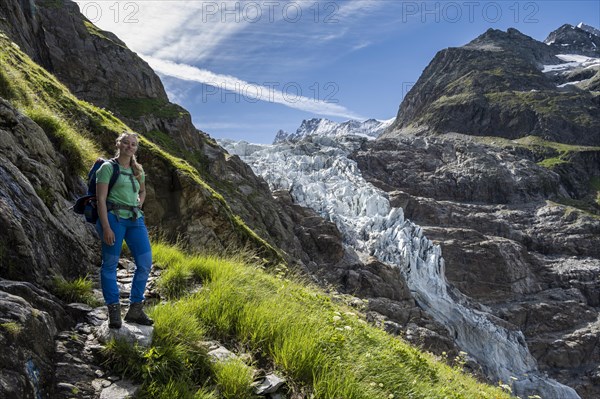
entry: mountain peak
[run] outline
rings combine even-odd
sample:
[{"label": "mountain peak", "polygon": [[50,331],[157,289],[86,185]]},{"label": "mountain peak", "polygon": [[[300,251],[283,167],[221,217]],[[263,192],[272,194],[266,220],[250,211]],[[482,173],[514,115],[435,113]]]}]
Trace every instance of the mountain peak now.
[{"label": "mountain peak", "polygon": [[[550,35],[550,41],[542,43],[512,28],[505,31],[490,29],[462,47],[439,51],[401,103],[396,122],[383,137],[395,136],[403,131],[457,132],[474,135],[493,135],[509,138],[518,138],[528,134],[551,138],[555,141],[588,145],[597,145],[600,136],[586,132],[595,131],[600,121],[597,117],[597,104],[592,94],[571,95],[573,100],[567,101],[564,92],[573,92],[577,90],[591,90],[597,86],[596,69],[585,69],[598,63],[591,58],[599,58],[600,38],[580,28],[569,25],[564,25]],[[575,115],[586,114],[585,122]]]},{"label": "mountain peak", "polygon": [[563,54],[575,54],[584,55],[590,57],[600,57],[600,31],[581,22],[577,27],[569,24],[565,24],[552,32],[548,36],[543,42],[547,45],[553,47],[554,51]]},{"label": "mountain peak", "polygon": [[355,120],[350,120],[340,123],[334,122],[324,118],[311,118],[313,119],[303,120],[299,128],[292,134],[285,132],[281,130],[277,133],[273,143],[276,144],[286,141],[293,142],[298,141],[305,137],[317,135],[318,136],[337,137],[349,135],[355,135],[373,138],[378,137],[394,120],[394,118],[388,120],[382,121],[374,119],[369,119],[363,122]]},{"label": "mountain peak", "polygon": [[577,25],[577,29],[578,28],[594,35],[600,37],[600,30],[595,28],[595,27],[588,25],[582,22],[581,22]]},{"label": "mountain peak", "polygon": [[504,51],[513,53],[520,58],[527,60],[538,66],[546,64],[553,64],[561,62],[554,57],[554,51],[550,49],[542,43],[526,35],[514,28],[508,28],[506,32],[496,29],[491,28],[461,48],[465,49],[485,51]]}]

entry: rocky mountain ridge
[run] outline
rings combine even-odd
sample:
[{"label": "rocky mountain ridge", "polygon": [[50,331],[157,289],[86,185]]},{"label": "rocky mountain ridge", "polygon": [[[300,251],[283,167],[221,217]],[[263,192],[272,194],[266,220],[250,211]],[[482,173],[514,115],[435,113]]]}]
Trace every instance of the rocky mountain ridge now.
[{"label": "rocky mountain ridge", "polygon": [[563,54],[568,53],[579,54],[596,58],[600,56],[600,31],[597,29],[583,23],[580,23],[575,27],[569,24],[565,24],[556,30],[550,33],[543,42],[552,48],[554,52]]},{"label": "rocky mountain ridge", "polygon": [[273,144],[277,144],[283,142],[295,142],[312,135],[325,136],[333,138],[351,134],[354,135],[362,135],[369,138],[376,138],[393,123],[393,119],[382,121],[371,119],[362,122],[354,120],[338,123],[326,119],[318,118],[314,118],[309,120],[303,120],[300,126],[295,133],[291,134],[281,130],[276,135]]},{"label": "rocky mountain ridge", "polygon": [[[585,72],[585,79],[592,79],[594,83],[588,86],[572,87],[568,90],[557,86],[567,81],[555,82],[555,76],[543,73],[544,66],[565,63],[558,56],[567,50],[576,54],[585,44],[564,47],[557,44],[548,45],[537,41],[511,28],[507,32],[491,29],[463,47],[446,49],[438,52],[401,104],[395,123],[387,129],[383,136],[396,137],[404,131],[415,132],[422,130],[440,133],[453,132],[481,136],[492,136],[515,139],[532,135],[548,140],[581,145],[600,145],[598,114],[600,97],[594,89],[597,85],[596,81],[600,75],[600,66],[594,66],[592,70]],[[579,36],[585,36],[576,43],[590,43],[589,33],[578,28],[564,26],[550,35],[559,41],[568,33],[575,32]],[[595,50],[592,54],[597,58],[599,53]]]}]

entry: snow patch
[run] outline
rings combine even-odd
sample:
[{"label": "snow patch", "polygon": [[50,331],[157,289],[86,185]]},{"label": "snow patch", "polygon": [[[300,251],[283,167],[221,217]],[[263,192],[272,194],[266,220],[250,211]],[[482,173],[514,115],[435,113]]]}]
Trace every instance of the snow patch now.
[{"label": "snow patch", "polygon": [[569,82],[562,84],[556,86],[559,88],[561,88],[565,87],[569,85],[574,85],[579,83],[583,81],[572,81],[574,82]]},{"label": "snow patch", "polygon": [[572,70],[576,68],[583,68],[585,69],[600,66],[600,58],[596,58],[590,57],[574,54],[557,54],[556,57],[560,59],[566,63],[551,65],[543,65],[542,71],[543,73],[556,72],[564,72]]},{"label": "snow patch", "polygon": [[600,30],[599,30],[594,27],[593,27],[582,22],[577,25],[577,28],[579,28],[593,35],[600,37]]}]

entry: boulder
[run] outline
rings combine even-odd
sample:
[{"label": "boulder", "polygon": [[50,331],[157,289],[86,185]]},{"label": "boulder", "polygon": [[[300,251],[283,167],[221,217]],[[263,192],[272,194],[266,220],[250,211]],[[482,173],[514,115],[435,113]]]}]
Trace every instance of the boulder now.
[{"label": "boulder", "polygon": [[154,331],[154,326],[146,326],[123,321],[121,328],[117,329],[111,328],[108,327],[108,320],[100,325],[96,332],[99,341],[105,344],[112,340],[122,340],[133,346],[137,345],[143,348],[147,348],[151,345]]}]

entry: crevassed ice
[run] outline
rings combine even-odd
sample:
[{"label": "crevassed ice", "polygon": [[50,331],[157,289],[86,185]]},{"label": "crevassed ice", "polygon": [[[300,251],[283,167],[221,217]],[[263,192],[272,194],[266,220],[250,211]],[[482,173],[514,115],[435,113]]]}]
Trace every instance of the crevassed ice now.
[{"label": "crevassed ice", "polygon": [[489,377],[494,380],[513,381],[514,394],[538,394],[545,398],[580,398],[573,389],[540,375],[537,371],[537,363],[529,352],[522,332],[509,330],[494,323],[495,317],[469,307],[467,298],[447,283],[441,249],[425,237],[420,227],[405,219],[402,209],[391,207],[386,194],[364,180],[356,163],[346,156],[360,145],[360,139],[348,137],[336,139],[312,136],[296,144],[286,143],[270,146],[227,141],[220,142],[230,153],[238,155],[259,175],[265,179],[273,190],[288,190],[298,204],[311,208],[338,226],[346,244],[352,246],[359,254],[376,256],[380,260],[400,268],[416,301],[423,309],[448,328],[460,347],[481,364]]}]

